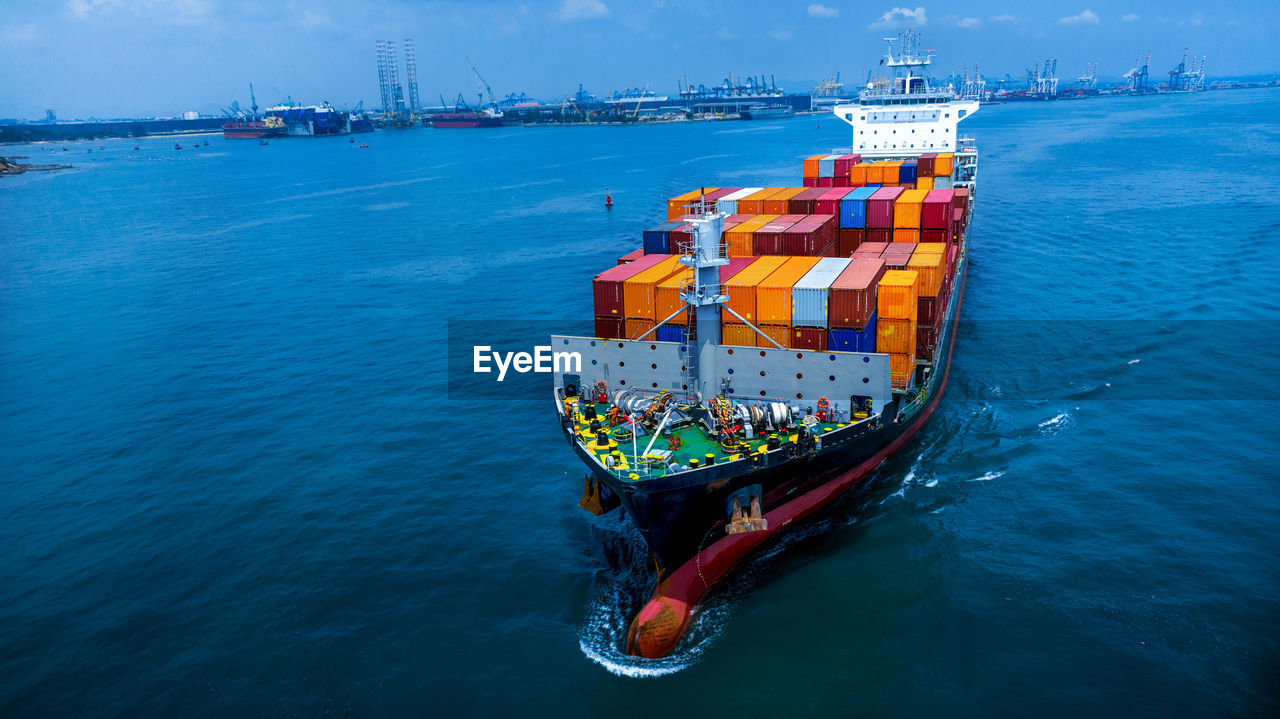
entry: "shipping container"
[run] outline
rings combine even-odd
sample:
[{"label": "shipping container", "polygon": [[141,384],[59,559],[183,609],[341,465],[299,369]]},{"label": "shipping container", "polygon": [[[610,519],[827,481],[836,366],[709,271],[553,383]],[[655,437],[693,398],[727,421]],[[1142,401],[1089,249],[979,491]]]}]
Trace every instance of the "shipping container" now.
[{"label": "shipping container", "polygon": [[[678,310],[686,306],[680,297],[681,289],[684,284],[693,281],[693,272],[690,268],[682,272],[678,272],[658,283],[655,290],[655,308],[654,317],[655,321],[662,321]],[[684,325],[688,323],[687,310],[666,322],[678,325]]]},{"label": "shipping container", "polygon": [[672,198],[668,201],[668,220],[675,220],[684,216],[686,206],[692,203],[702,196],[704,192],[710,192],[720,188],[698,188]]},{"label": "shipping container", "polygon": [[731,323],[726,322],[721,324],[721,343],[725,345],[753,347],[756,345],[756,334],[751,328],[744,324],[735,322]]},{"label": "shipping container", "polygon": [[671,254],[671,249],[669,239],[670,232],[686,223],[676,221],[670,221],[646,230],[642,232],[644,254]]},{"label": "shipping container", "polygon": [[728,253],[730,257],[754,256],[761,253],[756,252],[754,245],[754,233],[759,229],[777,218],[777,215],[756,215],[751,219],[744,221],[725,233],[725,240],[728,246]]},{"label": "shipping container", "polygon": [[916,355],[918,359],[932,360],[936,351],[939,334],[939,329],[936,327],[927,327],[921,326],[917,328]]},{"label": "shipping container", "polygon": [[839,176],[832,178],[832,188],[847,188],[851,186],[848,176]]},{"label": "shipping container", "polygon": [[909,353],[915,351],[916,339],[916,319],[892,319],[882,318],[877,321],[876,339],[876,351],[883,353]]},{"label": "shipping container", "polygon": [[876,311],[880,324],[889,319],[916,319],[919,280],[917,272],[900,270],[886,270],[877,285],[877,304]]},{"label": "shipping container", "polygon": [[835,161],[834,166],[834,178],[849,178],[850,168],[860,160],[860,155],[856,154],[840,155]]},{"label": "shipping container", "polygon": [[899,169],[899,180],[901,184],[914,186],[917,176],[917,163],[912,161],[907,161],[902,163]]},{"label": "shipping container", "polygon": [[891,270],[907,270],[910,259],[910,255],[904,254],[885,254],[881,257],[886,261],[886,267]]},{"label": "shipping container", "polygon": [[859,257],[866,256],[877,258],[890,246],[890,243],[880,242],[873,242],[869,240],[865,240],[854,253]]},{"label": "shipping container", "polygon": [[781,254],[788,255],[819,256],[835,257],[836,249],[835,216],[827,215],[809,215],[785,230],[782,234]]},{"label": "shipping container", "polygon": [[692,225],[689,223],[684,223],[671,230],[669,236],[669,252],[672,254],[682,254],[688,251],[691,246],[692,240]]},{"label": "shipping container", "polygon": [[767,214],[776,214],[783,215],[788,214],[789,200],[793,197],[807,190],[801,186],[800,188],[784,188],[765,199],[763,203],[763,211]]},{"label": "shipping container", "polygon": [[921,221],[921,212],[923,203],[929,192],[912,189],[903,191],[896,199],[893,206],[893,228],[898,229],[919,229]]},{"label": "shipping container", "polygon": [[804,190],[790,199],[788,202],[788,210],[790,214],[799,214],[808,215],[814,213],[817,200],[825,194],[832,191],[825,188],[819,188],[815,187]]},{"label": "shipping container", "polygon": [[933,189],[950,189],[952,185],[952,181],[950,177],[946,176],[939,177],[933,177],[932,184]]},{"label": "shipping container", "polygon": [[945,254],[947,247],[945,243],[931,242],[932,243],[920,242],[913,251],[913,253],[922,253]]},{"label": "shipping container", "polygon": [[970,192],[968,187],[956,187],[954,190],[955,197],[957,201],[957,206],[963,210],[967,211],[968,207]]},{"label": "shipping container", "polygon": [[883,187],[872,194],[867,201],[866,228],[871,229],[891,229],[893,225],[893,208],[896,201],[905,190],[895,187]]},{"label": "shipping container", "polygon": [[820,188],[835,188],[835,178],[827,177],[821,177],[817,179],[817,186]]},{"label": "shipping container", "polygon": [[917,229],[900,229],[893,229],[893,242],[898,244],[907,243],[918,243],[920,240],[920,231]]},{"label": "shipping container", "polygon": [[872,353],[876,351],[876,317],[873,313],[862,329],[829,329],[827,349],[831,351],[838,351]]},{"label": "shipping container", "polygon": [[764,214],[763,207],[764,200],[771,195],[775,194],[785,188],[765,188],[738,200],[737,205],[738,213],[742,214],[759,215]]},{"label": "shipping container", "polygon": [[791,322],[792,326],[819,327],[828,327],[828,296],[831,285],[848,267],[851,261],[847,258],[823,258],[792,287],[792,307]]},{"label": "shipping container", "polygon": [[806,327],[793,327],[790,334],[790,348],[795,349],[813,351],[827,351],[827,330],[822,328]]},{"label": "shipping container", "polygon": [[828,327],[844,329],[862,329],[877,310],[877,288],[886,271],[886,262],[880,258],[854,256],[846,268],[832,283],[828,293]]},{"label": "shipping container", "polygon": [[904,353],[890,353],[891,387],[896,390],[903,391],[911,389],[916,365],[916,357],[914,352],[908,354]]},{"label": "shipping container", "polygon": [[867,240],[871,242],[884,243],[888,244],[893,242],[893,230],[886,228],[867,228]]},{"label": "shipping container", "polygon": [[835,256],[840,257],[850,257],[864,243],[865,237],[865,230],[858,228],[846,228],[838,230],[837,250]]},{"label": "shipping container", "polygon": [[596,337],[608,339],[617,339],[622,338],[624,330],[623,321],[622,317],[596,317],[594,320],[594,329]]},{"label": "shipping container", "polygon": [[756,306],[758,319],[761,324],[790,326],[792,310],[791,303],[792,287],[819,262],[821,258],[811,257],[790,257],[781,266],[756,286]]},{"label": "shipping container", "polygon": [[866,185],[868,181],[867,175],[868,173],[868,164],[856,163],[850,167],[849,172],[850,183],[855,187]]},{"label": "shipping container", "polygon": [[926,229],[921,231],[921,243],[944,243],[948,241],[950,233],[946,230]]},{"label": "shipping container", "polygon": [[949,177],[953,171],[953,165],[954,153],[945,152],[943,153],[938,153],[933,166],[933,175],[939,177]]},{"label": "shipping container", "polygon": [[645,253],[643,247],[631,252],[619,258],[617,264],[622,265],[632,262],[644,256]]},{"label": "shipping container", "polygon": [[737,201],[763,189],[756,186],[756,188],[743,188],[717,199],[717,210],[727,215],[733,215],[737,213]]},{"label": "shipping container", "polygon": [[[756,324],[758,318],[756,310],[756,286],[784,264],[789,259],[781,256],[766,256],[757,259],[725,283],[728,300],[725,305],[747,321]],[[722,316],[722,322],[738,321],[731,313],[725,312]]]},{"label": "shipping container", "polygon": [[682,325],[669,325],[660,326],[656,332],[656,338],[658,341],[683,343],[687,329]]},{"label": "shipping container", "polygon": [[818,175],[820,178],[829,177],[834,177],[834,164],[839,155],[826,155],[818,160],[818,166],[819,170]]},{"label": "shipping container", "polygon": [[684,265],[679,264],[679,257],[671,256],[654,266],[630,277],[623,281],[623,316],[627,319],[643,319],[655,321],[656,285],[674,275],[688,270]]},{"label": "shipping container", "polygon": [[887,163],[884,161],[876,161],[867,166],[866,171],[866,183],[882,183],[886,182],[884,174],[884,168]]},{"label": "shipping container", "polygon": [[934,177],[918,177],[915,187],[920,190],[929,191],[934,189]]},{"label": "shipping container", "polygon": [[819,161],[827,156],[825,155],[814,155],[803,160],[802,167],[802,176],[808,178],[815,178],[819,177]]},{"label": "shipping container", "polygon": [[814,188],[819,186],[819,178],[813,177],[803,177],[802,180],[802,186],[808,188]]},{"label": "shipping container", "polygon": [[900,178],[900,169],[903,161],[897,160],[886,162],[882,171],[882,182],[887,185],[891,183],[898,184],[902,182]]},{"label": "shipping container", "polygon": [[917,178],[930,177],[934,176],[934,163],[937,153],[923,153],[917,159]]},{"label": "shipping container", "polygon": [[866,228],[866,222],[867,200],[877,192],[875,188],[860,187],[854,189],[842,198],[840,202],[840,227],[845,228]]},{"label": "shipping container", "polygon": [[822,196],[815,201],[813,214],[822,214],[839,215],[841,202],[846,197],[853,191],[853,188],[841,187],[834,187],[836,188],[827,189]]},{"label": "shipping container", "polygon": [[804,216],[780,215],[773,220],[755,230],[753,236],[754,254],[761,255],[782,255],[782,237],[784,232]]},{"label": "shipping container", "polygon": [[[789,348],[791,329],[790,325],[759,325],[759,329],[766,335],[772,339],[784,348]],[[753,333],[757,347],[764,347],[776,349],[776,347],[766,339],[758,334]]]},{"label": "shipping container", "polygon": [[648,319],[644,319],[626,318],[624,324],[624,328],[625,338],[633,340],[644,338],[650,340],[656,339],[655,334],[649,331],[654,329],[655,321]]},{"label": "shipping container", "polygon": [[593,280],[593,293],[594,315],[598,317],[623,317],[624,297],[623,282],[633,276],[670,259],[670,255],[650,254],[624,265],[618,265],[597,275]]}]

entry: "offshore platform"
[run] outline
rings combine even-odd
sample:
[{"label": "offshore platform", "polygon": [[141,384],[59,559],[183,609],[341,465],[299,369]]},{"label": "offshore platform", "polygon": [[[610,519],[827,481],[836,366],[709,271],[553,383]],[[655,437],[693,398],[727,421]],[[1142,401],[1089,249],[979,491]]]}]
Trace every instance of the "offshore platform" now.
[{"label": "offshore platform", "polygon": [[413,39],[407,37],[403,42],[405,58],[405,74],[408,91],[407,102],[404,87],[399,83],[398,66],[395,40],[375,40],[375,46],[383,116],[382,123],[384,127],[409,127],[416,123],[420,107],[414,43]]}]

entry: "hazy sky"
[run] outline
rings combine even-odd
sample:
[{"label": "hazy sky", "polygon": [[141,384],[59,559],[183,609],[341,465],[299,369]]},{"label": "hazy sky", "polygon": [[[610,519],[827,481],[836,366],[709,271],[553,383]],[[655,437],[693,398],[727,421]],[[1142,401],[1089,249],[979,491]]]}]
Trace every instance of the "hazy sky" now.
[{"label": "hazy sky", "polygon": [[1131,66],[1136,52],[1152,50],[1152,75],[1162,75],[1179,61],[1184,47],[1208,56],[1209,77],[1280,72],[1280,1],[1216,3],[1182,0],[1064,0],[1048,3],[984,0],[904,6],[882,1],[692,0],[585,0],[432,2],[331,0],[0,0],[0,117],[40,117],[50,107],[61,117],[172,116],[191,109],[212,114],[235,98],[248,105],[248,83],[254,82],[260,106],[291,97],[299,102],[379,106],[374,40],[415,38],[422,100],[431,104],[465,91],[471,99],[478,87],[463,58],[469,55],[500,97],[512,91],[551,100],[582,84],[596,94],[646,85],[659,94],[674,94],[681,77],[713,86],[728,74],[772,74],[790,90],[806,91],[814,80],[840,71],[844,80],[862,79],[883,52],[882,37],[909,23],[922,29],[926,47],[937,49],[936,75],[977,62],[987,76],[1022,75],[1033,60],[1057,57],[1059,77],[1074,78],[1088,61],[1098,61],[1100,77],[1115,78]]}]

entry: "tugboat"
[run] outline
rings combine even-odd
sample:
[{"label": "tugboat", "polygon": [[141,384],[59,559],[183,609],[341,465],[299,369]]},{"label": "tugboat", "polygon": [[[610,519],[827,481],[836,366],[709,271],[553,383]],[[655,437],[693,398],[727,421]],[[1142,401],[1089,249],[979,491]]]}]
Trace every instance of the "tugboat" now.
[{"label": "tugboat", "polygon": [[[707,593],[743,558],[862,482],[927,424],[945,388],[965,281],[977,156],[973,140],[957,138],[957,123],[979,110],[978,101],[957,100],[952,88],[931,88],[926,73],[933,54],[919,50],[917,34],[909,31],[890,41],[883,63],[894,75],[889,83],[868,86],[854,102],[834,105],[832,114],[852,127],[851,146],[840,156],[867,168],[903,161],[932,168],[928,180],[911,178],[916,197],[932,194],[935,183],[946,186],[940,256],[929,262],[933,296],[923,295],[924,271],[886,270],[887,261],[873,253],[865,261],[880,269],[867,290],[873,311],[879,302],[881,332],[893,321],[911,329],[909,350],[881,348],[874,328],[861,348],[828,349],[826,294],[820,306],[822,328],[782,327],[780,332],[767,332],[729,304],[739,293],[765,290],[725,283],[721,271],[731,260],[724,234],[726,216],[714,200],[689,201],[679,221],[688,224],[686,239],[673,242],[680,301],[669,317],[666,309],[618,334],[593,337],[551,336],[552,352],[577,353],[581,364],[557,363],[553,369],[553,397],[564,438],[587,469],[582,506],[597,515],[621,509],[643,536],[654,572],[652,595],[630,624],[625,651],[640,657],[659,658],[675,649]],[[687,322],[677,341],[659,341],[654,334],[681,316]],[[928,336],[916,333],[918,304],[932,314]],[[803,348],[801,328],[820,331],[820,349]],[[854,270],[854,257],[827,257]],[[731,324],[740,332],[727,342],[723,334]]]}]

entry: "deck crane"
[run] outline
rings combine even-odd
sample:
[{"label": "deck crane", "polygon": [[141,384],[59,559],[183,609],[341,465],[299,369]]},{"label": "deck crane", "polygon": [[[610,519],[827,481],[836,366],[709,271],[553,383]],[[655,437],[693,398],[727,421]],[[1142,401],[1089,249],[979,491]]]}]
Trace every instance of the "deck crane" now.
[{"label": "deck crane", "polygon": [[648,84],[646,84],[641,92],[639,97],[637,101],[636,107],[632,115],[633,119],[637,117],[646,94],[648,88]]}]

